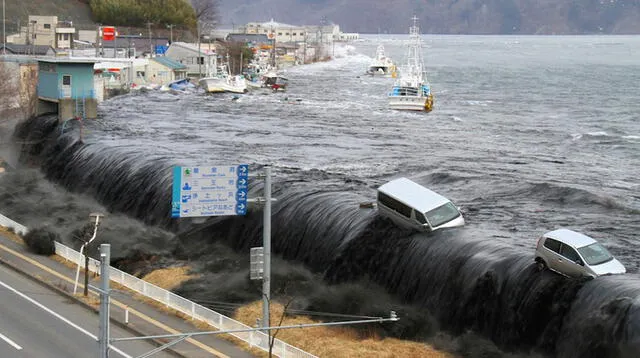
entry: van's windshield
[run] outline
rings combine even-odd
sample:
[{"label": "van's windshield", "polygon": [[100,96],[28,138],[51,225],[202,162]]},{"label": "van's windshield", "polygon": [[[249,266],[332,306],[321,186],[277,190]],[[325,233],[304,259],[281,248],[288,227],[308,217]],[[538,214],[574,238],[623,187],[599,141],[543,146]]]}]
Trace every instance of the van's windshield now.
[{"label": "van's windshield", "polygon": [[427,220],[433,229],[450,221],[460,216],[460,213],[454,204],[449,202],[437,208],[430,211],[425,214]]},{"label": "van's windshield", "polygon": [[609,261],[613,259],[613,257],[604,246],[597,242],[590,245],[584,247],[578,248],[578,251],[585,260],[587,264],[592,265],[596,265],[604,263]]}]

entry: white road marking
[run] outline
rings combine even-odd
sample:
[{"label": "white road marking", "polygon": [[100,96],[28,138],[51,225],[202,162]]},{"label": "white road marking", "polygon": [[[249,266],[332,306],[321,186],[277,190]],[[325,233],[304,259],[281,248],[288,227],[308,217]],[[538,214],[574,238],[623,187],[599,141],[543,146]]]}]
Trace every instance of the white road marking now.
[{"label": "white road marking", "polygon": [[[4,287],[38,307],[69,325],[74,328],[95,340],[98,341],[98,337],[93,334],[52,310],[35,300],[29,297],[5,283],[0,280],[0,285]],[[134,358],[117,348],[109,344],[110,349],[118,353],[126,358]]]},{"label": "white road marking", "polygon": [[0,338],[2,339],[12,346],[17,350],[22,350],[22,347],[4,335],[0,333]]}]

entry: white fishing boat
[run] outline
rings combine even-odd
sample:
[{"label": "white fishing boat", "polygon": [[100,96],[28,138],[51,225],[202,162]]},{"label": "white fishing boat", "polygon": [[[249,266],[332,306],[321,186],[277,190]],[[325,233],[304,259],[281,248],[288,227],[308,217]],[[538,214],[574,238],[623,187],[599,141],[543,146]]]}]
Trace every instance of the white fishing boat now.
[{"label": "white fishing boat", "polygon": [[406,110],[430,112],[433,108],[434,100],[430,85],[428,81],[422,54],[422,46],[417,19],[414,15],[413,20],[413,26],[410,27],[410,37],[407,54],[407,62],[400,69],[400,73],[391,91],[388,95],[390,108],[398,110]]},{"label": "white fishing boat", "polygon": [[381,44],[377,46],[375,58],[369,66],[366,73],[373,76],[389,76],[396,77],[397,72],[397,68],[392,59],[386,56],[385,53],[384,46]]},{"label": "white fishing boat", "polygon": [[248,93],[247,84],[244,77],[240,75],[231,75],[228,66],[226,65],[217,66],[214,60],[212,65],[207,67],[207,72],[206,76],[200,79],[199,82],[200,86],[208,93],[223,93],[227,92],[232,93]]}]

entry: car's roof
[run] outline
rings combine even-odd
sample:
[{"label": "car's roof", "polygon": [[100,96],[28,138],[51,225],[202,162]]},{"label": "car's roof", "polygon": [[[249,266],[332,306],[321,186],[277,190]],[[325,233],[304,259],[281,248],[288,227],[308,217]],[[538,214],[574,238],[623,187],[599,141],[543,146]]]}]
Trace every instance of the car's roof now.
[{"label": "car's roof", "polygon": [[548,232],[543,236],[555,239],[564,243],[566,243],[577,248],[583,247],[597,242],[596,240],[584,234],[567,229],[563,228]]},{"label": "car's roof", "polygon": [[427,212],[451,201],[445,197],[422,186],[406,178],[402,177],[402,178],[395,179],[379,187],[378,190],[410,206],[423,213]]}]

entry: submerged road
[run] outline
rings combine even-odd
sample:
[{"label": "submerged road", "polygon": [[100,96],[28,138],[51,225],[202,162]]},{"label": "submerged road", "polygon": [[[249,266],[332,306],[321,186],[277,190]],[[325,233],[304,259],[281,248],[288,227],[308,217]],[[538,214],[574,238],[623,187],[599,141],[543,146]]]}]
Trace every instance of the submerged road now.
[{"label": "submerged road", "polygon": [[[98,344],[96,339],[98,332],[98,315],[70,301],[66,298],[47,288],[42,286],[0,264],[0,350],[2,357],[25,357],[70,358],[75,357],[84,358],[98,355]],[[155,348],[151,343],[140,341],[123,343],[110,349],[110,357],[136,357]],[[131,333],[111,325],[111,337],[132,337]],[[160,352],[153,357],[174,357],[168,353]]]}]

